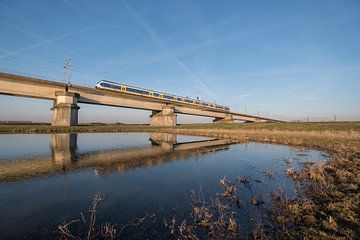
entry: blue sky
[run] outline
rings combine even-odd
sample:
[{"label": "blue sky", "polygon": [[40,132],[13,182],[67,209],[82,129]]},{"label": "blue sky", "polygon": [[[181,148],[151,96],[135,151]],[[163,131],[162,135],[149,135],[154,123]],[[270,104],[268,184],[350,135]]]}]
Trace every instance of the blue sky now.
[{"label": "blue sky", "polygon": [[[309,116],[311,120],[329,120],[336,114],[338,119],[347,120],[360,119],[360,1],[343,0],[309,1],[270,1],[152,0],[95,1],[91,0],[27,1],[0,0],[0,71],[43,78],[63,82],[63,66],[68,57],[72,57],[72,83],[93,87],[97,81],[105,79],[186,96],[197,97],[229,106],[233,110],[288,120],[303,119]],[[51,116],[51,101],[0,96],[0,120],[20,120],[49,121]],[[86,105],[82,104],[79,114],[81,122],[101,121],[108,122],[147,122],[150,112],[146,111]],[[181,116],[179,122],[202,121],[210,121],[210,119]]]}]

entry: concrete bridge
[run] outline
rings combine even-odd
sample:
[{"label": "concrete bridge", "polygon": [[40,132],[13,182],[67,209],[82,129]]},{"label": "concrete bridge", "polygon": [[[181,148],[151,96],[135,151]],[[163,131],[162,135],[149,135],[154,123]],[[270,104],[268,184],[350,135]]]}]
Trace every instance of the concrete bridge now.
[{"label": "concrete bridge", "polygon": [[31,178],[62,173],[91,168],[97,175],[115,172],[124,172],[136,168],[156,166],[171,161],[185,159],[189,157],[195,157],[206,154],[210,154],[219,151],[227,150],[232,141],[215,139],[190,142],[177,142],[177,138],[175,134],[163,133],[149,133],[149,139],[152,144],[148,146],[120,149],[115,149],[92,152],[86,152],[78,153],[77,148],[77,134],[72,134],[67,133],[63,134],[51,134],[51,155],[47,155],[27,158],[11,159],[8,161],[0,161],[0,183],[18,181]]},{"label": "concrete bridge", "polygon": [[184,114],[210,117],[214,118],[214,122],[233,122],[237,120],[248,122],[265,122],[270,121],[281,122],[277,120],[237,113],[228,112],[223,110],[216,110],[176,103],[161,99],[153,99],[143,96],[136,96],[128,94],[97,89],[73,85],[69,86],[67,84],[51,81],[21,76],[3,73],[0,73],[0,94],[51,100],[54,104],[51,110],[53,111],[51,124],[54,126],[73,126],[78,124],[78,112],[80,108],[78,103],[103,105],[148,110],[152,111],[150,118],[150,125],[155,126],[176,126],[177,122],[177,114]]}]

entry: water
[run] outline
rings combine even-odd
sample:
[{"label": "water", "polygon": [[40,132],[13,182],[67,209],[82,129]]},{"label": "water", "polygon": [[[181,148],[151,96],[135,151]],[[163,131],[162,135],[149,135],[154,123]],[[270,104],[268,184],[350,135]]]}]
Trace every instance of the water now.
[{"label": "water", "polygon": [[[293,158],[293,166],[301,168],[301,163],[309,159],[313,161],[326,160],[326,156],[318,151],[298,149],[286,146],[256,143],[234,144],[229,141],[187,136],[177,136],[172,134],[146,133],[111,133],[91,134],[24,135],[0,135],[0,239],[45,239],[57,237],[55,231],[58,225],[66,221],[80,218],[80,213],[88,214],[94,194],[101,192],[106,198],[99,204],[97,222],[114,222],[119,229],[126,224],[137,222],[139,218],[147,216],[147,222],[138,228],[145,233],[141,237],[162,238],[168,233],[163,224],[165,218],[169,220],[175,215],[180,219],[188,216],[191,210],[189,197],[191,190],[202,191],[206,197],[213,196],[215,192],[222,191],[218,181],[225,176],[229,180],[235,180],[237,176],[248,177],[252,184],[251,188],[240,191],[244,202],[248,201],[253,196],[265,196],[281,187],[290,196],[294,187],[284,174],[287,166],[283,159]],[[242,209],[243,216],[239,219],[245,231],[249,230],[254,212],[253,206],[245,204]],[[122,237],[131,237],[131,232],[123,231]],[[270,171],[273,176],[269,177],[264,173]],[[265,213],[267,209],[262,209],[259,214]]]}]

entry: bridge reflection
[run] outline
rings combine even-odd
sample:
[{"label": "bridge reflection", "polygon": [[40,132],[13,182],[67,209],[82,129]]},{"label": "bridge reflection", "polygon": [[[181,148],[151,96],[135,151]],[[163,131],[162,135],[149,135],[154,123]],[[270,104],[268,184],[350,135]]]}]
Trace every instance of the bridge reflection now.
[{"label": "bridge reflection", "polygon": [[93,169],[96,175],[100,175],[118,172],[122,173],[136,168],[156,166],[168,162],[175,161],[217,152],[227,150],[232,141],[215,139],[189,142],[178,143],[176,134],[165,133],[149,133],[150,145],[145,147],[138,147],[122,149],[115,149],[93,152],[79,153],[77,149],[77,134],[52,134],[51,139],[51,155],[28,158],[15,159],[0,162],[0,182],[18,181],[29,178],[58,174],[84,169]]}]

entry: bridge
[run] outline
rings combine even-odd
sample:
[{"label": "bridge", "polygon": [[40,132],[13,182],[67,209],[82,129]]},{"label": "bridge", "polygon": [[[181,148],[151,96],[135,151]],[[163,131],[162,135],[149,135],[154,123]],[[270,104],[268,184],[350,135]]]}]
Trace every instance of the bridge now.
[{"label": "bridge", "polygon": [[51,124],[54,126],[74,126],[78,124],[78,113],[80,108],[77,103],[104,105],[109,106],[130,108],[148,110],[152,111],[150,118],[150,125],[155,126],[176,126],[177,122],[177,114],[182,114],[211,117],[214,118],[214,122],[233,122],[237,120],[248,122],[281,122],[278,120],[272,119],[215,109],[211,109],[171,102],[164,99],[153,99],[143,96],[137,96],[124,93],[110,91],[74,85],[69,86],[63,83],[22,76],[4,73],[0,73],[0,94],[41,99],[45,99],[53,101],[52,116],[52,120]]}]

